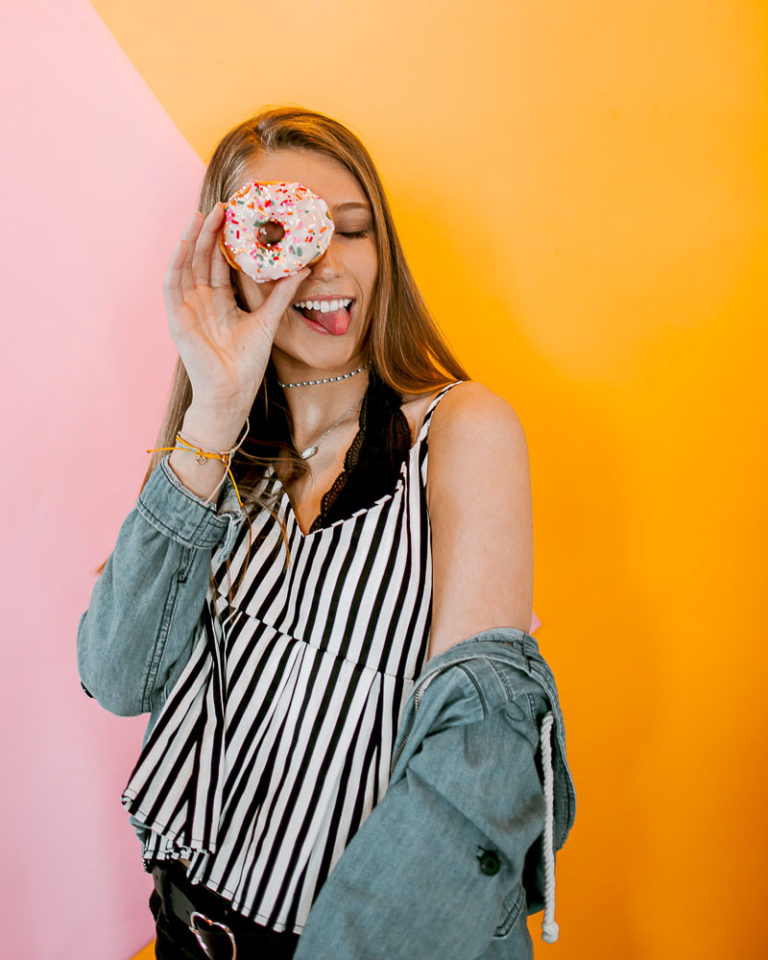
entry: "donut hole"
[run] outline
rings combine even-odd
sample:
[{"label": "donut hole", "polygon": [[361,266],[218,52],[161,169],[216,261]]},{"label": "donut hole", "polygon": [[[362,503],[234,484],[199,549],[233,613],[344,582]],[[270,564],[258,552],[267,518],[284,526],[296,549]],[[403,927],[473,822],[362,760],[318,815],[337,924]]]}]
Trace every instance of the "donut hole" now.
[{"label": "donut hole", "polygon": [[270,220],[256,224],[256,233],[258,242],[266,246],[271,246],[280,243],[285,235],[285,231],[282,225],[278,221]]}]

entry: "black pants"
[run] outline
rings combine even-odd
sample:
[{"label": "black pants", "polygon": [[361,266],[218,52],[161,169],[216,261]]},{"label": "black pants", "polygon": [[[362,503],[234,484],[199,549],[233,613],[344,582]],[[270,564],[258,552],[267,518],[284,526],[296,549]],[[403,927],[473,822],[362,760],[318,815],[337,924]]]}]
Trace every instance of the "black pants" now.
[{"label": "black pants", "polygon": [[188,882],[184,865],[172,861],[162,865],[160,877],[161,892],[153,891],[148,902],[156,924],[156,939],[155,954],[156,960],[205,960],[206,955],[187,925],[168,908],[167,885],[169,879],[185,893],[194,906],[212,920],[226,923],[232,930],[235,937],[248,935],[247,946],[244,938],[238,948],[238,956],[254,960],[288,960],[293,956],[300,936],[291,932],[280,933],[238,916],[234,917],[227,909],[229,905],[226,900],[207,888]]}]

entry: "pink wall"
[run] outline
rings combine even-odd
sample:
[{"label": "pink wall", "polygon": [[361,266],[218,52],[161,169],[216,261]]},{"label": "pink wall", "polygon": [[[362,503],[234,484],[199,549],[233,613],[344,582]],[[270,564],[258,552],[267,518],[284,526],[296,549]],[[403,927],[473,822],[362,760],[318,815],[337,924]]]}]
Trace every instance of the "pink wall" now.
[{"label": "pink wall", "polygon": [[3,99],[8,108],[0,166],[4,185],[2,374],[0,378],[5,425],[2,500],[10,529],[3,552],[4,626],[2,633],[4,675],[1,806],[4,922],[0,954],[15,960],[125,960],[153,936],[146,900],[152,886],[118,797],[137,753],[145,721],[113,718],[80,691],[76,669],[75,636],[78,617],[88,603],[95,568],[109,554],[121,521],[134,504],[167,394],[175,353],[166,325],[162,296],[162,277],[179,229],[193,213],[202,166],[86,0],[28,1],[4,6],[0,25]]}]

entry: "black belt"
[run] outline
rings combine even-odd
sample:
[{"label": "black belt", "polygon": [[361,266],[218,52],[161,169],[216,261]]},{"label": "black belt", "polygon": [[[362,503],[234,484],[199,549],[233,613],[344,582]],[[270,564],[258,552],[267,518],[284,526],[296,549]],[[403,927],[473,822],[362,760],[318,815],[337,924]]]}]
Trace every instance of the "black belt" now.
[{"label": "black belt", "polygon": [[167,868],[155,865],[152,870],[155,888],[161,899],[166,914],[171,914],[186,925],[195,937],[202,950],[210,960],[236,960],[238,953],[238,945],[242,948],[259,945],[264,948],[270,938],[269,934],[249,933],[233,929],[241,923],[246,922],[245,918],[226,907],[224,901],[216,912],[221,919],[213,918],[204,911],[197,908],[184,891],[169,876]]}]

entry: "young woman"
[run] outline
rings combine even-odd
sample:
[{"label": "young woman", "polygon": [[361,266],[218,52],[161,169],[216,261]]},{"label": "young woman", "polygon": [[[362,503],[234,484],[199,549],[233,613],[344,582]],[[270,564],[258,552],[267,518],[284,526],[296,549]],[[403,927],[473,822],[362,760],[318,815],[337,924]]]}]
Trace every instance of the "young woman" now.
[{"label": "young woman", "polygon": [[[80,674],[87,691],[116,714],[152,713],[143,749],[123,796],[157,886],[150,903],[157,920],[157,957],[292,957],[316,896],[352,838],[386,794],[398,726],[409,694],[427,662],[496,627],[531,642],[533,559],[531,495],[525,435],[512,406],[485,387],[470,381],[431,321],[404,258],[380,179],[366,149],[346,127],[316,112],[283,107],[266,111],[234,128],[217,146],[205,176],[200,203],[169,264],[165,287],[169,326],[180,355],[166,421],[139,498],[97,583],[78,632]],[[299,181],[325,200],[335,220],[332,242],[321,258],[292,277],[259,283],[229,266],[218,245],[227,198],[251,181]],[[543,802],[534,760],[528,760],[537,805]],[[392,956],[358,947],[349,955]],[[235,450],[230,461],[202,454]]]}]

